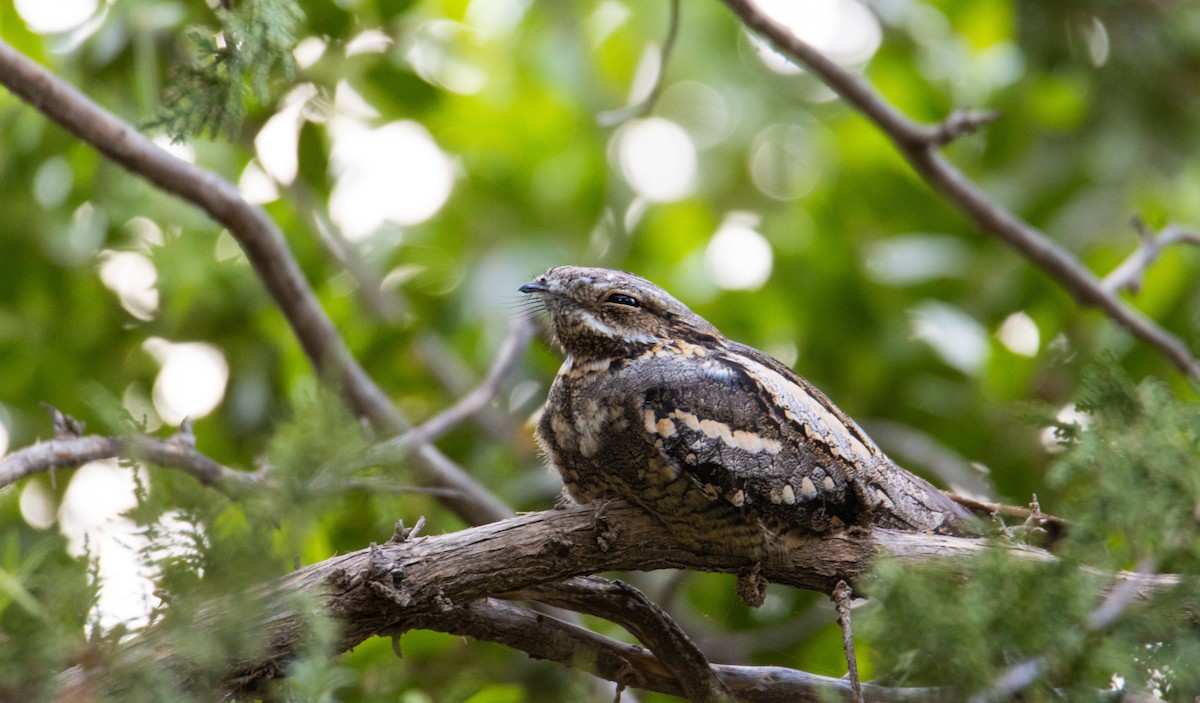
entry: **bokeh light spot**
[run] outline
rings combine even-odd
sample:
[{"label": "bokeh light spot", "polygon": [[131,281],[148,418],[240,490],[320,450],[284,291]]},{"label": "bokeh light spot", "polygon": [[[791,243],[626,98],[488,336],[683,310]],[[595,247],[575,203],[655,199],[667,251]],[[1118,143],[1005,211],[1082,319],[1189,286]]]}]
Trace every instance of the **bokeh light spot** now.
[{"label": "bokeh light spot", "polygon": [[710,241],[705,252],[705,266],[714,282],[723,289],[754,290],[762,286],[769,278],[773,265],[773,254],[769,242],[754,228],[756,217],[733,212],[718,229]]},{"label": "bokeh light spot", "polygon": [[695,146],[684,129],[670,120],[655,117],[626,123],[616,134],[617,156],[622,172],[630,186],[644,199],[654,202],[668,202],[678,200],[690,194],[693,190],[697,169],[697,156]]},{"label": "bokeh light spot", "polygon": [[1005,347],[1014,353],[1023,356],[1032,357],[1036,355],[1040,346],[1040,337],[1038,327],[1029,315],[1023,312],[1017,312],[1008,316],[1002,323],[997,331],[996,336]]},{"label": "bokeh light spot", "polygon": [[[758,0],[759,8],[773,19],[786,27],[799,38],[809,44],[832,60],[844,66],[860,66],[866,64],[878,49],[882,40],[882,32],[878,20],[867,7],[857,0]],[[750,34],[751,39],[761,60],[771,70],[785,75],[799,73],[803,70],[756,35]]]},{"label": "bokeh light spot", "polygon": [[22,517],[29,526],[43,530],[53,526],[57,518],[57,508],[54,497],[40,481],[30,481],[22,488],[19,500],[19,507]]},{"label": "bokeh light spot", "polygon": [[159,305],[159,294],[156,288],[157,278],[157,271],[153,263],[148,257],[136,252],[106,250],[100,253],[100,277],[103,284],[117,295],[122,306],[137,319],[148,320],[152,319]]},{"label": "bokeh light spot", "polygon": [[750,171],[752,179],[761,192],[777,200],[794,200],[810,192],[817,183],[821,173],[821,166],[817,143],[803,126],[792,124],[776,124],[766,128],[756,137],[750,149]]},{"label": "bokeh light spot", "polygon": [[449,198],[454,183],[454,168],[450,159],[438,146],[424,126],[412,121],[394,122],[373,130],[354,120],[341,119],[331,125],[334,141],[330,164],[337,177],[330,198],[330,216],[350,241],[362,241],[385,223],[407,226],[424,222],[437,213]]},{"label": "bokeh light spot", "polygon": [[57,33],[69,31],[86,22],[98,10],[98,0],[14,0],[14,8],[30,30],[37,33]]},{"label": "bokeh light spot", "polygon": [[208,343],[172,343],[160,338],[150,338],[142,345],[162,366],[153,386],[152,397],[157,414],[169,425],[178,425],[185,419],[199,419],[211,413],[224,397],[229,374],[228,364],[220,350]]},{"label": "bokeh light spot", "polygon": [[62,204],[70,193],[74,183],[74,175],[68,162],[62,156],[54,156],[43,162],[34,175],[32,191],[35,199],[43,208],[50,209]]},{"label": "bokeh light spot", "polygon": [[94,612],[100,627],[107,629],[120,623],[135,627],[145,623],[149,614],[154,584],[147,569],[140,562],[139,555],[146,542],[145,537],[134,522],[121,514],[137,506],[133,470],[120,467],[114,459],[87,463],[76,470],[64,494],[58,515],[59,529],[66,539],[68,552],[76,557],[88,552],[99,562],[100,591]]},{"label": "bokeh light spot", "polygon": [[980,371],[989,354],[988,340],[985,330],[974,318],[954,306],[935,301],[926,301],[910,311],[911,328],[913,337],[928,344],[945,363],[967,374],[975,374]]}]

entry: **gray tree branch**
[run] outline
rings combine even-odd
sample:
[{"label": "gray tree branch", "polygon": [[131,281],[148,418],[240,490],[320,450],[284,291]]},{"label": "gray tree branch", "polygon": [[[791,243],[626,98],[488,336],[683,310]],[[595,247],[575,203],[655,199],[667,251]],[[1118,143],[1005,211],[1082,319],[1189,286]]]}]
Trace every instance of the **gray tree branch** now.
[{"label": "gray tree branch", "polygon": [[[623,685],[685,697],[686,690],[660,659],[644,647],[623,643],[509,603],[486,599],[471,603],[449,616],[433,614],[412,619],[412,626],[499,643],[534,657],[589,671],[597,676]],[[850,683],[844,679],[821,676],[783,667],[712,664],[711,671],[737,700],[752,703],[826,703],[830,700],[850,700]],[[864,700],[874,703],[889,703],[901,701],[926,701],[936,698],[936,691],[917,688],[891,688],[864,683]]]},{"label": "gray tree branch", "polygon": [[[676,568],[737,574],[757,562],[764,577],[771,582],[828,593],[841,579],[853,584],[878,556],[899,561],[905,566],[962,559],[992,548],[1002,548],[1018,558],[1048,561],[1055,558],[1043,551],[1018,545],[996,545],[986,540],[900,532],[882,529],[845,531],[825,536],[790,537],[760,563],[748,555],[718,551],[699,552],[675,541],[654,518],[634,506],[614,501],[608,508],[604,525],[598,525],[592,505],[533,513],[448,534],[395,541],[314,563],[264,586],[260,595],[268,600],[267,616],[254,626],[271,646],[261,657],[236,663],[225,680],[235,689],[250,688],[262,679],[284,675],[287,664],[304,641],[304,619],[290,604],[313,598],[340,623],[341,637],[336,649],[343,652],[374,635],[390,635],[417,627],[431,628],[481,599],[533,589],[556,589],[555,583],[578,576],[610,571]],[[1122,573],[1113,576],[1113,588],[1124,582],[1141,598],[1178,585],[1178,576]],[[186,662],[164,661],[151,636],[130,645],[129,657],[151,657],[157,664],[186,671]],[[198,632],[209,631],[220,618],[221,605],[193,623]],[[570,662],[571,653],[524,650],[538,656]],[[580,596],[569,589],[552,597],[565,604]],[[675,636],[658,628],[651,641]],[[739,686],[721,676],[730,690],[741,697]],[[773,676],[765,673],[761,686],[770,687]]]},{"label": "gray tree branch", "polygon": [[163,440],[139,436],[112,437],[92,435],[88,436],[62,437],[34,444],[0,458],[0,489],[26,477],[60,468],[73,468],[94,461],[116,458],[123,458],[178,470],[190,475],[203,484],[224,487],[248,486],[262,482],[267,475],[265,471],[246,472],[223,466],[186,443],[173,439]]},{"label": "gray tree branch", "polygon": [[1200,363],[1185,343],[1121,300],[1071,254],[1038,230],[992,200],[975,184],[943,157],[939,149],[954,138],[973,130],[986,122],[989,116],[973,116],[969,113],[955,113],[940,125],[924,125],[911,120],[883,98],[869,82],[837,64],[760,10],[753,0],[723,0],[747,28],[766,39],[781,53],[811,70],[834,91],[881,129],[929,186],[969,217],[981,231],[1001,240],[1038,267],[1072,295],[1080,306],[1098,308],[1144,342],[1159,350],[1187,375],[1200,379]]},{"label": "gray tree branch", "polygon": [[1103,283],[1106,290],[1115,295],[1125,289],[1136,294],[1143,284],[1146,270],[1155,262],[1164,250],[1173,245],[1180,244],[1200,246],[1200,233],[1189,231],[1177,225],[1169,225],[1157,233],[1153,232],[1140,217],[1134,217],[1131,222],[1139,238],[1138,248],[1118,266],[1104,278]]},{"label": "gray tree branch", "polygon": [[592,576],[582,576],[553,584],[550,588],[535,587],[514,595],[523,598],[606,619],[622,626],[653,651],[661,665],[669,670],[690,701],[717,702],[732,698],[730,690],[713,669],[705,656],[686,634],[660,607],[631,585],[618,581],[614,582]]},{"label": "gray tree branch", "polygon": [[[384,436],[397,435],[410,427],[407,421],[360,366],[322,308],[291,253],[280,230],[260,207],[246,203],[235,186],[213,173],[172,156],[74,88],[0,40],[0,82],[20,98],[130,172],[140,176],[164,190],[198,206],[230,230],[292,328],[300,344],[318,371],[344,395],[355,412],[368,419],[377,432]],[[436,487],[453,489],[441,499],[465,521],[476,524],[502,519],[512,514],[511,509],[435,448],[426,444],[414,451],[425,480]]]}]

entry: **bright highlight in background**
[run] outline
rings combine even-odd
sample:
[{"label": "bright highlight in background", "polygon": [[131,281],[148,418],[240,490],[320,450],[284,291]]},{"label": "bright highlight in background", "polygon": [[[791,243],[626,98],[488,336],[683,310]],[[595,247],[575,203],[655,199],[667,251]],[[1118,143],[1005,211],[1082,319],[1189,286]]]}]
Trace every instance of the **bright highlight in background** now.
[{"label": "bright highlight in background", "polygon": [[407,226],[424,222],[438,212],[448,199],[453,186],[454,170],[451,160],[438,146],[425,128],[414,121],[394,122],[374,130],[354,119],[340,119],[331,124],[334,145],[331,156],[331,167],[337,178],[330,197],[330,216],[350,241],[362,241],[386,223]]},{"label": "bright highlight in background", "polygon": [[14,0],[14,6],[17,13],[31,30],[38,33],[56,33],[68,31],[82,24],[94,14],[98,7],[98,0]]},{"label": "bright highlight in background", "polygon": [[927,343],[945,363],[967,374],[974,374],[980,371],[989,354],[987,336],[982,326],[973,318],[958,308],[941,302],[927,301],[910,311],[913,337]]},{"label": "bright highlight in background", "polygon": [[1006,318],[997,331],[996,336],[1005,347],[1016,354],[1028,357],[1032,357],[1037,354],[1040,344],[1040,335],[1036,324],[1025,312],[1016,312]]},{"label": "bright highlight in background", "polygon": [[136,506],[134,477],[131,469],[120,467],[114,459],[85,464],[75,472],[64,495],[58,517],[60,530],[67,540],[68,552],[76,557],[88,552],[99,561],[100,590],[96,610],[100,626],[105,629],[124,623],[135,627],[145,623],[149,613],[154,585],[148,569],[140,562],[140,551],[146,544],[146,539],[134,522],[120,514]]},{"label": "bright highlight in background", "polygon": [[207,343],[172,343],[157,337],[146,340],[143,346],[162,366],[154,384],[152,394],[155,410],[167,424],[178,425],[185,419],[198,419],[211,413],[223,399],[229,374],[228,364],[220,350]]},{"label": "bright highlight in background", "polygon": [[157,272],[152,262],[148,257],[136,252],[106,250],[100,253],[100,278],[104,285],[117,294],[122,306],[131,314],[141,320],[151,320],[157,310],[159,302],[159,294],[156,288]]},{"label": "bright highlight in background", "polygon": [[642,198],[654,202],[668,202],[678,200],[690,194],[693,190],[697,167],[696,149],[686,131],[676,123],[662,118],[655,117],[628,123],[616,134],[616,154],[622,171],[628,183]]},{"label": "bright highlight in background", "polygon": [[[850,66],[864,65],[875,54],[882,40],[882,31],[878,21],[868,8],[857,0],[758,0],[757,4],[762,11],[787,28],[798,37],[839,64]],[[778,53],[765,42],[754,35],[749,35],[765,65],[773,71],[784,74],[799,74],[803,70]]]},{"label": "bright highlight in background", "polygon": [[724,289],[755,290],[762,286],[770,276],[773,265],[773,255],[769,242],[753,228],[757,223],[756,216],[743,213],[732,213],[712,237],[705,251],[705,266],[715,283]]}]

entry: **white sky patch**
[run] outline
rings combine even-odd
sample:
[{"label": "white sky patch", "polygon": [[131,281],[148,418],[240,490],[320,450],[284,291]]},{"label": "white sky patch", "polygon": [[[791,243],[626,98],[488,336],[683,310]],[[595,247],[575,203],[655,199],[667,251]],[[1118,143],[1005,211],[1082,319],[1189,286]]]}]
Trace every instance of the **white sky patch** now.
[{"label": "white sky patch", "polygon": [[892,237],[871,244],[867,251],[865,266],[873,279],[883,284],[901,286],[918,284],[935,279],[961,276],[967,264],[969,249],[962,241],[950,236],[930,234],[910,234]]},{"label": "white sky patch", "polygon": [[2,421],[0,421],[0,457],[3,457],[8,451],[10,440],[10,434],[7,425]]},{"label": "white sky patch", "polygon": [[57,517],[57,508],[54,497],[40,481],[28,481],[22,489],[19,500],[19,507],[22,517],[28,525],[37,529],[47,529],[55,524]]},{"label": "white sky patch", "polygon": [[1036,356],[1040,346],[1040,337],[1038,327],[1031,317],[1021,310],[1010,315],[1005,319],[997,330],[996,337],[1007,349],[1016,354],[1028,357]]},{"label": "white sky patch", "polygon": [[[882,40],[882,32],[878,20],[867,7],[857,0],[760,0],[756,3],[762,11],[791,30],[795,35],[841,65],[848,66],[860,66],[868,62],[877,50]],[[756,35],[748,34],[764,64],[773,71],[786,75],[799,73],[803,70],[781,55]]]},{"label": "white sky patch", "polygon": [[79,556],[88,550],[99,562],[100,593],[96,609],[100,627],[107,629],[122,623],[135,627],[145,624],[153,601],[153,584],[148,571],[140,562],[139,550],[147,543],[135,524],[120,514],[136,506],[133,470],[118,466],[115,459],[85,464],[76,471],[64,495],[58,516],[60,530],[67,540],[69,554]]},{"label": "white sky patch", "polygon": [[392,38],[378,29],[367,29],[354,37],[346,44],[345,51],[347,58],[360,54],[377,53],[385,53],[393,42]]},{"label": "white sky patch", "polygon": [[479,33],[481,37],[488,38],[509,34],[519,25],[531,3],[531,0],[472,0],[466,9],[465,18],[467,23]]},{"label": "white sky patch", "polygon": [[749,169],[753,181],[760,191],[772,198],[785,201],[799,198],[810,192],[819,180],[822,171],[818,143],[805,127],[794,124],[776,124],[768,127],[757,135],[749,151]]},{"label": "white sky patch", "polygon": [[731,134],[736,124],[736,118],[730,104],[720,92],[707,84],[693,81],[681,81],[672,84],[663,91],[656,103],[655,112],[660,116],[674,121],[684,127],[698,149],[705,149],[721,142]]},{"label": "white sky patch", "polygon": [[144,424],[147,433],[154,432],[162,426],[162,422],[156,411],[150,398],[141,384],[135,382],[126,387],[122,395],[122,403],[125,408],[136,421]]},{"label": "white sky patch", "polygon": [[912,337],[928,344],[945,363],[967,374],[976,374],[981,370],[989,355],[988,337],[983,326],[970,316],[958,308],[941,302],[927,301],[910,310]]},{"label": "white sky patch", "polygon": [[195,150],[190,144],[184,143],[174,143],[169,136],[163,135],[157,135],[152,140],[154,144],[177,158],[190,163],[195,163]]},{"label": "white sky patch", "polygon": [[441,19],[425,22],[413,33],[411,46],[406,54],[406,58],[420,77],[430,83],[456,93],[467,95],[478,93],[487,85],[488,75],[484,69],[467,60],[466,56],[473,51],[478,38],[474,29],[470,26],[449,20]]},{"label": "white sky patch", "polygon": [[[1086,429],[1090,426],[1092,419],[1089,413],[1081,411],[1073,403],[1062,406],[1056,416],[1059,422],[1078,425],[1082,429]],[[1067,448],[1067,444],[1057,438],[1055,427],[1044,427],[1040,434],[1039,439],[1044,449],[1049,453],[1060,453]]]},{"label": "white sky patch", "polygon": [[676,123],[662,118],[653,117],[627,123],[614,135],[617,159],[627,182],[641,197],[653,202],[670,202],[686,197],[694,190],[697,167],[696,148],[685,130]]},{"label": "white sky patch", "polygon": [[31,31],[44,34],[64,32],[73,29],[87,21],[97,10],[99,5],[98,0],[14,0],[15,10]]},{"label": "white sky patch", "polygon": [[233,261],[237,263],[249,264],[243,250],[238,242],[227,229],[223,229],[218,236],[214,249],[215,258],[219,261]]},{"label": "white sky patch", "polygon": [[279,184],[287,186],[293,182],[298,172],[298,143],[300,130],[304,121],[303,112],[309,100],[317,95],[317,89],[312,83],[305,83],[292,90],[282,101],[283,107],[266,122],[255,138],[254,143],[257,158],[264,171]]},{"label": "white sky patch", "polygon": [[632,13],[629,7],[625,4],[616,0],[604,0],[596,8],[584,21],[584,28],[593,48],[603,44],[609,36],[627,22]]},{"label": "white sky patch", "polygon": [[157,271],[152,261],[146,256],[138,252],[105,250],[100,253],[100,266],[99,273],[102,283],[116,294],[123,308],[136,318],[143,320],[152,320],[159,306],[159,293],[156,287],[157,279]]},{"label": "white sky patch", "polygon": [[36,172],[32,184],[32,191],[35,199],[44,209],[50,209],[61,205],[69,195],[74,183],[73,172],[66,159],[60,156],[53,156],[42,163]]},{"label": "white sky patch", "polygon": [[379,112],[358,93],[344,78],[337,83],[334,94],[334,105],[336,112],[340,115],[367,119],[379,117]]},{"label": "white sky patch", "polygon": [[157,223],[147,217],[135,216],[126,222],[122,229],[147,250],[153,246],[160,246],[164,243],[163,232]]},{"label": "white sky patch", "polygon": [[769,278],[773,265],[773,254],[769,242],[756,229],[757,217],[747,213],[731,213],[710,240],[705,252],[705,266],[714,282],[723,289],[754,290],[760,288]]},{"label": "white sky patch", "polygon": [[308,68],[320,60],[327,48],[326,42],[322,39],[314,36],[310,36],[300,41],[293,50],[293,56],[299,68],[304,69]]},{"label": "white sky patch", "polygon": [[248,203],[262,205],[279,199],[279,192],[275,182],[259,165],[256,160],[251,160],[243,171],[238,181],[238,190],[242,196]]},{"label": "white sky patch", "polygon": [[157,414],[169,425],[178,425],[185,419],[199,419],[211,413],[224,397],[230,371],[224,355],[216,347],[206,343],[173,343],[153,336],[142,345],[162,366],[153,386],[152,399]]},{"label": "white sky patch", "polygon": [[434,216],[448,200],[454,183],[454,165],[423,126],[413,121],[395,122],[373,129],[355,120],[339,119],[330,124],[333,141],[331,167],[337,178],[331,193],[329,208],[331,218],[350,241],[362,241],[386,223],[404,226],[416,225]]}]

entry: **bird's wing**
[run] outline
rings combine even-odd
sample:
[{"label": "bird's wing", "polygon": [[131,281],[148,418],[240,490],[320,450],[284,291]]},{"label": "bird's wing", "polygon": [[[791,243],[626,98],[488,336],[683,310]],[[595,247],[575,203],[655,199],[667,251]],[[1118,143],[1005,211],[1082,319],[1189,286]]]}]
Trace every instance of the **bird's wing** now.
[{"label": "bird's wing", "polygon": [[821,392],[777,360],[749,347],[734,344],[727,350],[689,360],[686,372],[667,374],[644,394],[642,411],[645,431],[661,452],[712,497],[782,524],[820,533],[841,523],[856,524],[870,522],[908,529],[940,529],[949,515],[958,516],[960,509],[935,488],[892,463],[853,421],[838,410]]}]

